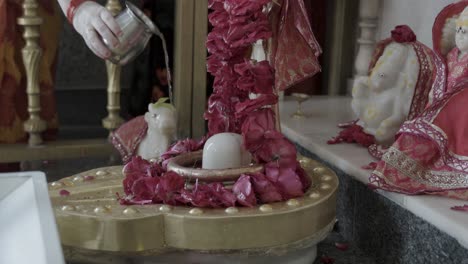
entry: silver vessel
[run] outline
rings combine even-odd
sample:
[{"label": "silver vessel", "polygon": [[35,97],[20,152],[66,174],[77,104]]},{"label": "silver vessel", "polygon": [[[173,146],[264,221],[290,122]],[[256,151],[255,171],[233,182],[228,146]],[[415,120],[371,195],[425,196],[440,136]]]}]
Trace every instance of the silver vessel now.
[{"label": "silver vessel", "polygon": [[152,35],[160,33],[159,31],[152,21],[139,9],[134,5],[132,3],[126,2],[126,8],[119,14],[115,18],[123,33],[122,35],[118,37],[120,44],[114,48],[111,47],[107,39],[103,38],[103,41],[111,51],[112,55],[108,60],[115,64],[123,65],[134,59],[137,56],[143,51]]}]

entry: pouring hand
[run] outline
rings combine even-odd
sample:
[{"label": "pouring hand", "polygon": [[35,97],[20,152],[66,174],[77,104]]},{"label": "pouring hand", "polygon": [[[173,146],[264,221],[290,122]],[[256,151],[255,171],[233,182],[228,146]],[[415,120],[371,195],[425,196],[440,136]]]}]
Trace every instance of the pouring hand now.
[{"label": "pouring hand", "polygon": [[76,30],[83,38],[90,49],[98,56],[104,59],[110,58],[111,53],[110,51],[103,42],[103,38],[113,49],[119,45],[119,41],[117,37],[121,35],[122,31],[112,15],[106,8],[92,1],[86,1],[78,7],[73,19],[73,25]]}]

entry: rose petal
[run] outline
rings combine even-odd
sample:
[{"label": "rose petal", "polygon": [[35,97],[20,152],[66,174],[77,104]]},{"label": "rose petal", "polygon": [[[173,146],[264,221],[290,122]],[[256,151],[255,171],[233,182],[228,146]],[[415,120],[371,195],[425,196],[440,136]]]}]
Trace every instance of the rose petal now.
[{"label": "rose petal", "polygon": [[240,63],[234,66],[235,72],[240,75],[237,81],[237,86],[239,89],[248,91],[253,93],[262,94],[273,94],[274,78],[274,71],[267,60],[263,61],[257,63],[247,60],[242,63]]},{"label": "rose petal", "polygon": [[279,189],[275,185],[275,184],[270,181],[265,175],[260,173],[255,173],[257,174],[251,174],[250,176],[252,180],[253,186],[256,194],[259,198],[262,203],[268,203],[282,201],[283,197]]},{"label": "rose petal", "polygon": [[88,175],[84,177],[84,180],[87,181],[91,181],[95,179],[95,176],[91,175]]},{"label": "rose petal", "polygon": [[368,170],[372,170],[372,171],[376,169],[377,167],[377,162],[370,162],[370,163],[361,167],[363,169]]},{"label": "rose petal", "polygon": [[237,198],[237,200],[240,204],[244,206],[251,207],[255,206],[257,204],[255,194],[253,190],[253,189],[250,176],[246,175],[241,175],[241,177],[237,180],[232,189],[233,193]]},{"label": "rose petal", "polygon": [[403,43],[412,42],[416,41],[416,36],[415,34],[409,26],[405,25],[398,25],[400,26],[396,26],[394,30],[391,31],[391,36],[393,40],[399,43]]},{"label": "rose petal", "polygon": [[295,169],[284,167],[280,167],[278,163],[274,162],[270,162],[265,165],[265,174],[268,179],[278,187],[282,194],[285,199],[287,199],[302,196],[304,193],[304,186],[299,177],[300,176],[296,174]]},{"label": "rose petal", "polygon": [[139,179],[135,181],[131,189],[131,192],[134,198],[134,199],[131,200],[138,201],[147,200],[151,200],[153,199],[155,195],[155,191],[156,187],[160,181],[158,177],[145,177]]},{"label": "rose petal", "polygon": [[455,206],[451,207],[452,210],[464,212],[468,212],[468,205],[464,205],[462,206]]},{"label": "rose petal", "polygon": [[59,195],[62,196],[69,196],[70,194],[70,192],[64,189],[63,189],[59,191]]},{"label": "rose petal", "polygon": [[228,0],[224,1],[224,7],[231,15],[236,16],[242,16],[250,13],[257,12],[261,12],[262,9],[264,5],[268,4],[271,0],[257,0],[253,1],[249,0]]},{"label": "rose petal", "polygon": [[301,182],[303,186],[303,190],[304,192],[310,187],[311,183],[310,177],[308,176],[306,172],[302,167],[298,161],[296,161],[296,174],[298,175]]},{"label": "rose petal", "polygon": [[335,259],[327,256],[323,256],[320,258],[320,262],[323,264],[333,264],[335,261]]},{"label": "rose petal", "polygon": [[347,243],[340,243],[336,242],[335,245],[336,248],[342,251],[347,251],[349,248],[349,244]]},{"label": "rose petal", "polygon": [[276,162],[282,167],[287,167],[291,168],[295,170],[296,168],[297,152],[295,146],[280,133],[276,131],[268,133],[264,135],[270,137],[263,140],[262,145],[253,155],[260,161],[265,163],[272,162]]},{"label": "rose petal", "polygon": [[275,113],[269,108],[264,108],[254,112],[246,118],[242,126],[242,133],[244,140],[244,144],[246,148],[251,152],[255,152],[262,146],[264,139],[265,134],[269,131],[274,130],[276,126]]},{"label": "rose petal", "polygon": [[369,134],[365,133],[362,127],[358,125],[354,124],[346,128],[341,131],[340,131],[339,135],[327,141],[327,144],[336,144],[344,142],[349,143],[353,143],[355,142],[365,147],[369,147],[370,145],[375,144],[375,137]]},{"label": "rose petal", "polygon": [[263,108],[265,106],[277,104],[278,98],[276,95],[270,94],[263,94],[265,95],[261,95],[255,99],[249,100],[236,104],[235,109],[236,113],[236,117],[245,116],[250,114],[255,110]]}]

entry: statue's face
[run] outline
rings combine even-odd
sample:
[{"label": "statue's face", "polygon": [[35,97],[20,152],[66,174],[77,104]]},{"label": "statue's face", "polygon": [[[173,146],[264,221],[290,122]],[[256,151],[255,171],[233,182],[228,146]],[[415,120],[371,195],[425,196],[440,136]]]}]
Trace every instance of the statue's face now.
[{"label": "statue's face", "polygon": [[155,129],[165,133],[171,133],[175,131],[176,127],[176,115],[175,111],[166,107],[159,107],[155,109],[151,109],[146,114],[145,118],[148,124],[149,129]]},{"label": "statue's face", "polygon": [[468,52],[468,26],[457,26],[457,28],[455,38],[456,45],[460,51],[464,52]]}]

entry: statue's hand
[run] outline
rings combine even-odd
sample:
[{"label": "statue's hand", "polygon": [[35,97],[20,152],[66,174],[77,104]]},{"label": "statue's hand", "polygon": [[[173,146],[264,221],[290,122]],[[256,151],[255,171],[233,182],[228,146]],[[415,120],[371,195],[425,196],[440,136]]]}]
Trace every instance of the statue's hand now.
[{"label": "statue's hand", "polygon": [[368,77],[366,76],[362,76],[355,79],[352,91],[352,94],[353,98],[367,98],[369,94]]},{"label": "statue's hand", "polygon": [[110,12],[102,6],[92,1],[88,1],[79,5],[73,18],[73,26],[83,38],[90,49],[98,56],[104,59],[108,58],[112,55],[110,51],[103,42],[102,39],[106,39],[111,47],[117,47],[119,44],[118,36],[123,33],[121,29]]},{"label": "statue's hand", "polygon": [[368,78],[369,77],[358,77],[354,82],[354,83],[352,91],[352,95],[353,99],[352,98],[351,106],[355,114],[359,117],[361,117],[365,108],[365,107],[368,103],[367,101],[369,94],[369,88],[367,84]]},{"label": "statue's hand", "polygon": [[386,119],[382,121],[382,122],[376,131],[375,138],[376,140],[379,144],[388,145],[392,144],[394,140],[395,135],[398,131],[401,125],[402,121],[403,120],[399,120],[396,118],[390,117]]}]

